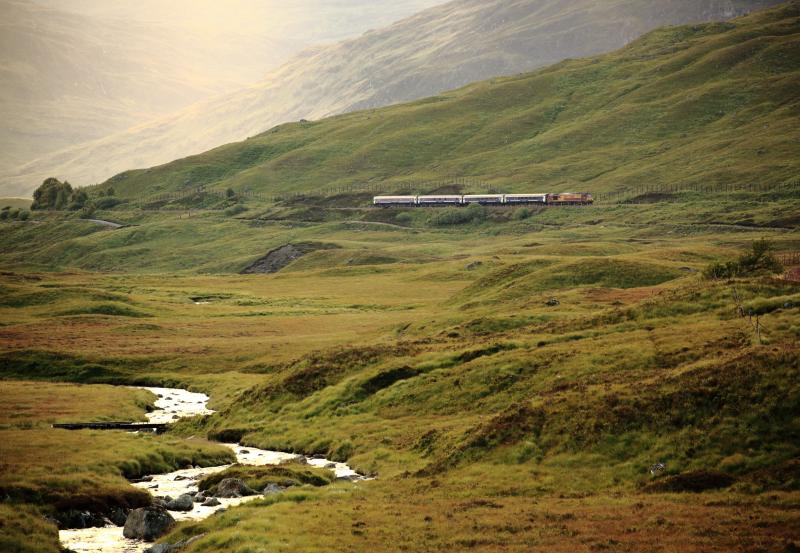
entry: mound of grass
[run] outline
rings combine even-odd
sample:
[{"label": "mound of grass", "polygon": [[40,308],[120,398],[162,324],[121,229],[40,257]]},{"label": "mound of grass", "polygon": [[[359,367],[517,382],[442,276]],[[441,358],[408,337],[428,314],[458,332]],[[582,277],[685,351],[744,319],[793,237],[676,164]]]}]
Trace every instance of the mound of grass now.
[{"label": "mound of grass", "polygon": [[666,477],[655,481],[645,486],[642,491],[653,493],[662,493],[669,492],[673,493],[688,492],[694,492],[694,493],[717,489],[726,488],[734,484],[735,479],[729,475],[716,471],[694,471]]},{"label": "mound of grass", "polygon": [[577,262],[558,267],[551,271],[540,281],[542,288],[566,288],[576,286],[590,285],[614,288],[633,288],[657,285],[684,275],[679,270],[650,263],[637,262],[618,259],[584,259]]},{"label": "mound of grass", "polygon": [[297,486],[309,485],[318,487],[330,484],[334,478],[333,474],[330,470],[311,467],[285,465],[277,466],[247,466],[235,465],[222,472],[207,476],[200,481],[198,486],[201,491],[206,491],[213,495],[216,490],[216,486],[223,480],[227,478],[236,478],[241,479],[251,488],[258,491],[270,484],[275,484],[285,488]]},{"label": "mound of grass", "polygon": [[92,315],[99,315],[121,317],[131,317],[136,318],[151,317],[151,315],[128,306],[116,303],[103,303],[99,304],[94,304],[84,305],[78,308],[63,311],[57,314],[60,316]]}]

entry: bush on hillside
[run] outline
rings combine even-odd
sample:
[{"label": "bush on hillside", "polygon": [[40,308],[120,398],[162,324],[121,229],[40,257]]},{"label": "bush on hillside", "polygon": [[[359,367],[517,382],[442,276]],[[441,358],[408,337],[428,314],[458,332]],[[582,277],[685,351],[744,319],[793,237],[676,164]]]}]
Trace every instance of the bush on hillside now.
[{"label": "bush on hillside", "polygon": [[431,224],[438,226],[446,226],[466,224],[474,222],[479,222],[485,220],[486,216],[486,209],[482,206],[478,204],[472,204],[465,208],[448,208],[440,210],[432,215],[430,219]]},{"label": "bush on hillside", "polygon": [[518,209],[514,211],[513,216],[512,216],[514,220],[524,220],[529,218],[532,214],[531,210],[523,207]]},{"label": "bush on hillside", "polygon": [[82,208],[80,217],[86,219],[92,218],[94,216],[96,209],[96,204],[93,202],[88,202]]},{"label": "bush on hillside", "polygon": [[88,201],[88,196],[84,190],[80,189],[76,189],[71,193],[68,209],[75,211],[80,210],[84,208]]},{"label": "bush on hillside", "polygon": [[71,185],[67,182],[62,182],[55,178],[51,177],[44,180],[42,184],[33,192],[34,200],[30,208],[34,210],[62,209],[67,205],[69,198],[73,191]]},{"label": "bush on hillside", "polygon": [[45,180],[34,192],[34,200],[31,206],[30,210],[60,210],[67,209],[75,211],[82,210],[89,200],[88,195],[85,190],[79,188],[73,189],[71,185],[66,181],[62,182],[52,177]]},{"label": "bush on hillside", "polygon": [[224,210],[225,215],[230,216],[235,216],[244,212],[248,211],[248,208],[241,204],[236,204]]},{"label": "bush on hillside", "polygon": [[124,202],[121,200],[113,197],[107,196],[105,197],[100,197],[94,201],[94,205],[96,209],[109,209]]},{"label": "bush on hillside", "polygon": [[19,213],[18,218],[19,220],[24,221],[28,220],[30,216],[30,212],[27,210],[21,210]]},{"label": "bush on hillside", "polygon": [[741,255],[736,261],[714,263],[705,269],[704,276],[709,279],[722,279],[746,276],[763,273],[779,273],[783,271],[783,266],[773,253],[772,243],[765,239],[753,241],[750,251]]}]

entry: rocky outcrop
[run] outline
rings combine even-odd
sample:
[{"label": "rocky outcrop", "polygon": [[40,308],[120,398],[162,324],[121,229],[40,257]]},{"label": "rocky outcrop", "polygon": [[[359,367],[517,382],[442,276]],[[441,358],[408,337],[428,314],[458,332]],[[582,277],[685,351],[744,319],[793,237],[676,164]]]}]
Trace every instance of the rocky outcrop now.
[{"label": "rocky outcrop", "polygon": [[263,257],[255,261],[241,272],[241,274],[259,274],[276,273],[294,261],[307,254],[317,250],[332,249],[338,248],[334,245],[321,243],[303,242],[304,243],[286,244],[270,251]]},{"label": "rocky outcrop", "polygon": [[175,519],[162,507],[154,506],[156,507],[146,507],[133,510],[128,516],[123,529],[123,536],[130,539],[138,539],[148,541],[154,541],[171,529],[175,524]]},{"label": "rocky outcrop", "polygon": [[167,502],[166,506],[167,510],[174,511],[180,511],[187,512],[193,510],[194,498],[189,494],[184,494],[171,501]]},{"label": "rocky outcrop", "polygon": [[266,496],[275,494],[283,492],[286,488],[273,483],[269,483],[262,491],[262,495]]},{"label": "rocky outcrop", "polygon": [[247,485],[243,480],[236,478],[225,478],[217,486],[217,491],[214,497],[223,498],[235,498],[258,495],[258,493]]}]

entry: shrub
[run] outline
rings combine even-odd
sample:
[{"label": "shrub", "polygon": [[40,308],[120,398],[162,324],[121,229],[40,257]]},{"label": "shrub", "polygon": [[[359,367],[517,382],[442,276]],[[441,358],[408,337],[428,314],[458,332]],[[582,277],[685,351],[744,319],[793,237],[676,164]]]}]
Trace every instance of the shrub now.
[{"label": "shrub", "polygon": [[774,256],[771,242],[765,239],[753,241],[750,251],[741,255],[736,261],[718,262],[711,265],[704,270],[704,276],[709,279],[718,279],[733,278],[739,276],[746,276],[761,273],[778,273],[782,271],[783,267],[779,260]]},{"label": "shrub", "polygon": [[229,216],[234,216],[242,213],[248,211],[248,208],[240,204],[236,204],[225,210],[224,213]]},{"label": "shrub", "polygon": [[34,200],[31,206],[31,210],[63,209],[66,205],[73,191],[71,185],[67,182],[62,182],[52,177],[44,180],[42,184],[34,191]]},{"label": "shrub", "polygon": [[19,213],[18,218],[19,220],[24,221],[28,220],[30,216],[30,212],[27,210],[21,210]]},{"label": "shrub", "polygon": [[486,217],[486,209],[482,206],[478,204],[472,204],[465,208],[449,208],[443,209],[432,215],[430,222],[436,226],[446,226],[466,224],[470,223],[483,221]]},{"label": "shrub", "polygon": [[83,206],[81,214],[81,218],[87,219],[92,217],[96,210],[96,206],[92,201]]},{"label": "shrub", "polygon": [[530,217],[532,214],[531,210],[527,208],[521,208],[514,211],[513,216],[513,220],[524,220]]},{"label": "shrub", "polygon": [[98,198],[94,203],[95,209],[109,209],[124,202],[116,198],[106,196]]},{"label": "shrub", "polygon": [[84,190],[80,189],[76,189],[71,192],[68,209],[75,211],[85,208],[84,207],[88,201],[88,196]]},{"label": "shrub", "polygon": [[395,222],[400,224],[407,225],[413,223],[413,215],[408,212],[401,212],[395,216]]}]

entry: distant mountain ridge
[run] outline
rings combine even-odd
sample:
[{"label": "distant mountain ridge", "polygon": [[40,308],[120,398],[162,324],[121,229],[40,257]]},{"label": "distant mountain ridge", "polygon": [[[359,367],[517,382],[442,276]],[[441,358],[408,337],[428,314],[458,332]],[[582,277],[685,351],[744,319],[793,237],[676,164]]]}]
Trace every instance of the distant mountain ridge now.
[{"label": "distant mountain ridge", "polygon": [[329,189],[375,185],[374,192],[396,193],[402,183],[442,179],[453,175],[475,177],[508,192],[551,191],[609,192],[659,186],[781,185],[799,182],[800,166],[796,145],[800,142],[800,97],[797,93],[800,69],[800,0],[725,22],[659,28],[614,52],[589,58],[567,60],[530,73],[484,81],[438,96],[403,104],[345,114],[313,122],[286,123],[254,137],[156,167],[120,173],[102,186],[113,186],[119,197],[153,202],[160,194],[191,191],[201,186],[216,190],[253,191],[267,195],[312,194]]},{"label": "distant mountain ridge", "polygon": [[780,2],[776,0],[676,0],[668,2],[649,0],[458,0],[426,10],[382,30],[368,32],[359,38],[305,51],[255,86],[194,105],[174,115],[62,151],[0,176],[0,187],[8,194],[28,194],[44,177],[57,176],[78,184],[92,184],[127,169],[151,166],[257,134],[279,123],[301,119],[314,119],[360,109],[378,107],[434,95],[478,80],[528,71],[567,58],[582,57],[616,49],[657,26],[727,19]]}]

